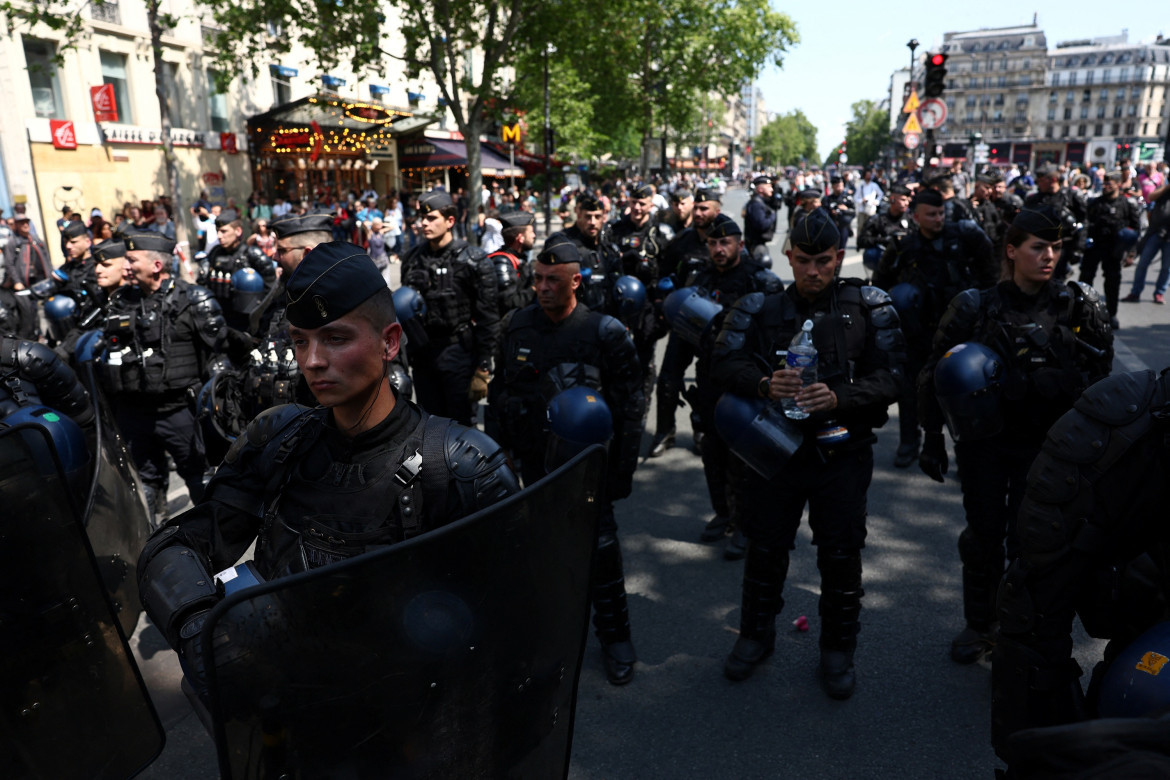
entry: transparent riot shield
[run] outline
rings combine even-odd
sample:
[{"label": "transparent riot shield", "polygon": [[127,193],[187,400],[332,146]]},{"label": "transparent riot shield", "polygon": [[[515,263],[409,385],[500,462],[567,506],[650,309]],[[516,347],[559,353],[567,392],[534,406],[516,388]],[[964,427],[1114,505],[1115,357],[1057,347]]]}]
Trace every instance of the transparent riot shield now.
[{"label": "transparent riot shield", "polygon": [[94,377],[92,363],[86,363],[77,370],[90,393],[95,410],[95,421],[93,471],[83,515],[86,529],[103,581],[109,592],[124,632],[129,636],[135,631],[142,610],[135,573],[139,554],[150,534],[150,513],[140,479],[114,421],[111,409]]},{"label": "transparent riot shield", "polygon": [[33,426],[19,426],[0,432],[0,496],[4,508],[0,516],[0,695],[0,778],[128,778],[138,773],[161,752],[165,737],[108,595],[99,566],[48,436]]},{"label": "transparent riot shield", "polygon": [[237,592],[216,607],[203,630],[204,649],[216,659],[208,675],[223,778],[349,778],[562,777],[567,774],[578,677],[587,634],[591,558],[595,546],[605,452],[595,445],[542,481],[487,510],[388,549]]}]

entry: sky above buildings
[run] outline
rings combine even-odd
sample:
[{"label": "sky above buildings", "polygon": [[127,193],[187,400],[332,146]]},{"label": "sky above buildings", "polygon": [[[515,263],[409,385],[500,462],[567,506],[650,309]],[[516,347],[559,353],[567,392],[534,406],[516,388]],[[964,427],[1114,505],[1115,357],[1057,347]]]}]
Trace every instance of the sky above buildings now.
[{"label": "sky above buildings", "polygon": [[802,41],[785,56],[784,69],[768,68],[758,80],[769,114],[787,112],[800,107],[818,129],[817,141],[822,161],[844,138],[845,124],[851,117],[851,104],[867,98],[878,102],[888,95],[890,72],[909,64],[910,54],[906,44],[913,37],[919,41],[918,56],[942,42],[943,33],[1030,24],[1034,13],[1051,49],[1062,41],[1120,34],[1127,27],[1130,42],[1152,41],[1159,33],[1170,37],[1170,3],[1166,0],[1132,0],[1112,6],[1097,0],[1033,0],[1032,4],[1009,0],[980,0],[976,2],[874,2],[870,0],[842,0],[827,7],[812,3],[795,6],[777,1],[772,4],[795,19]]}]

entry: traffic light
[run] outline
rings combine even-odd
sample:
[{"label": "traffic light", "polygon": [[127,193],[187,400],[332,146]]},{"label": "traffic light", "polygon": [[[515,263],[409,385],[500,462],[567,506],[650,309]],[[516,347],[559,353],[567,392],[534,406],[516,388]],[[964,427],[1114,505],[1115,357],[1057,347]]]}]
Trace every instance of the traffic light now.
[{"label": "traffic light", "polygon": [[928,53],[926,55],[925,83],[924,92],[927,97],[941,97],[946,87],[945,77],[947,72],[945,65],[948,55],[943,53]]}]

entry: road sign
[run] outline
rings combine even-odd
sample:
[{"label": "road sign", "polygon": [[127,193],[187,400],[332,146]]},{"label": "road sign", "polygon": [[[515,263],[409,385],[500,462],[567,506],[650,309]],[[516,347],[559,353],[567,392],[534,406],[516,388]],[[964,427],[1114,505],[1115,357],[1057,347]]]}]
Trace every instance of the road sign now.
[{"label": "road sign", "polygon": [[902,129],[902,134],[920,134],[922,131],[922,127],[915,113],[909,113]]},{"label": "road sign", "polygon": [[922,103],[918,112],[922,127],[926,129],[936,129],[940,127],[945,123],[947,116],[947,106],[942,100],[935,98],[930,98]]},{"label": "road sign", "polygon": [[839,162],[842,164],[846,164],[848,161],[848,154],[843,152],[839,154]]},{"label": "road sign", "polygon": [[917,110],[920,106],[920,102],[917,93],[917,91],[912,89],[908,98],[902,109],[902,113],[911,113]]},{"label": "road sign", "polygon": [[980,143],[975,145],[974,150],[974,158],[976,163],[985,163],[989,162],[989,158],[990,146],[985,143]]},{"label": "road sign", "polygon": [[908,149],[914,149],[918,147],[920,140],[918,133],[906,133],[903,140],[904,146]]}]

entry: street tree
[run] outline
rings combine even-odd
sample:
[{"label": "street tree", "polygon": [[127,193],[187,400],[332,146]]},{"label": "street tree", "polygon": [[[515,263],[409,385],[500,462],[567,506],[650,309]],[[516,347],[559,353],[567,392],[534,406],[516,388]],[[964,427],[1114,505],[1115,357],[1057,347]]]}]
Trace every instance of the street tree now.
[{"label": "street tree", "polygon": [[861,100],[851,104],[852,117],[846,124],[846,141],[850,162],[865,165],[869,165],[878,161],[889,142],[888,113],[880,109],[874,100]]},{"label": "street tree", "polygon": [[816,139],[817,129],[799,108],[788,113],[777,116],[762,127],[754,142],[754,154],[768,167],[795,166],[815,158],[817,146]]}]

